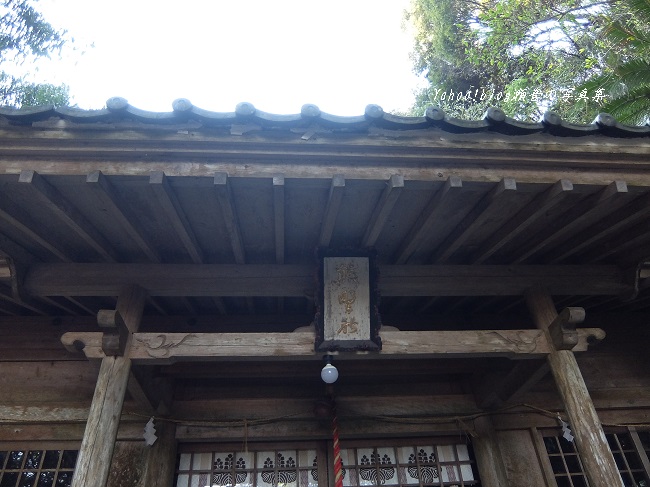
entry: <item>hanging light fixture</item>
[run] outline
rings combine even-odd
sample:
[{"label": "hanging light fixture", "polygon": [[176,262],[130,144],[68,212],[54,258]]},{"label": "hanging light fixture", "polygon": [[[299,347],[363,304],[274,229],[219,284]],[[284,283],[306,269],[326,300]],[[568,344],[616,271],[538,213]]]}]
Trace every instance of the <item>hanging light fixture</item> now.
[{"label": "hanging light fixture", "polygon": [[324,382],[328,384],[333,384],[338,378],[338,371],[336,367],[331,364],[333,358],[330,354],[323,356],[326,361],[326,365],[322,368],[321,373],[321,377]]}]

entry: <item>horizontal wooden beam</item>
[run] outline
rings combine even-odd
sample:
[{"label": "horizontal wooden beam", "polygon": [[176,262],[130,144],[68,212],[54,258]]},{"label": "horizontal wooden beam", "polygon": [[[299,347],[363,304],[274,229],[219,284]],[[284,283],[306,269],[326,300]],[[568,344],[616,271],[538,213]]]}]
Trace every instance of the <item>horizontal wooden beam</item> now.
[{"label": "horizontal wooden beam", "polygon": [[[277,358],[281,357],[318,358],[323,355],[314,351],[315,336],[312,331],[286,333],[135,333],[128,354],[134,363],[172,363],[176,361],[244,358],[257,357]],[[521,330],[430,331],[382,331],[381,336],[383,345],[381,352],[361,356],[380,356],[407,355],[415,357],[487,357],[502,356],[514,358],[535,358],[544,356],[551,351],[543,330],[525,329]],[[97,359],[105,357],[102,347],[102,332],[67,332],[61,339],[66,348],[71,351],[82,349],[88,358]],[[590,341],[604,339],[605,333],[599,328],[585,328],[578,331],[579,339],[573,351],[585,351]]]},{"label": "horizontal wooden beam", "polygon": [[[141,264],[96,264],[56,263],[52,264],[34,264],[28,268],[24,281],[24,291],[34,296],[116,296],[125,285],[136,284],[146,289],[150,296],[227,296],[238,297],[261,296],[312,297],[315,292],[315,267],[306,265],[253,265]],[[603,265],[579,266],[561,266],[427,265],[382,265],[380,269],[379,288],[382,296],[497,296],[522,295],[532,287],[543,285],[552,295],[620,295],[631,292],[631,285],[625,282],[621,271],[617,266]]]}]

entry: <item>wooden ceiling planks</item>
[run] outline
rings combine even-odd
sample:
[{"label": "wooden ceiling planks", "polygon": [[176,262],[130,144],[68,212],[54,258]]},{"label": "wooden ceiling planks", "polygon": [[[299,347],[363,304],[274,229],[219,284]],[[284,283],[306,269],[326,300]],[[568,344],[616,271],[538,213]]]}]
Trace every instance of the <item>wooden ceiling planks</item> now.
[{"label": "wooden ceiling planks", "polygon": [[[637,264],[650,240],[646,227],[650,179],[647,175],[647,140],[605,138],[601,148],[594,138],[564,139],[546,134],[518,137],[484,133],[425,136],[420,131],[387,138],[380,133],[319,134],[308,140],[295,141],[290,132],[270,130],[233,137],[225,131],[203,129],[185,133],[127,124],[123,128],[58,126],[44,122],[36,127],[1,127],[7,143],[1,147],[3,192],[0,196],[0,250],[22,262],[100,262],[153,263],[313,265],[314,250],[320,242],[341,247],[375,245],[382,265],[401,263],[462,264],[574,263]],[[148,309],[160,314],[177,312],[192,315],[269,311],[270,300],[254,296],[254,289],[199,298],[189,295],[157,296]],[[405,291],[406,308],[443,311],[518,306],[469,295],[447,300],[421,294],[460,292],[431,286],[414,297]],[[275,302],[275,312],[313,311],[311,286]],[[68,295],[54,301],[59,309],[85,314],[96,308],[89,296]],[[16,302],[10,311],[33,313]],[[394,305],[387,293],[383,310]]]}]

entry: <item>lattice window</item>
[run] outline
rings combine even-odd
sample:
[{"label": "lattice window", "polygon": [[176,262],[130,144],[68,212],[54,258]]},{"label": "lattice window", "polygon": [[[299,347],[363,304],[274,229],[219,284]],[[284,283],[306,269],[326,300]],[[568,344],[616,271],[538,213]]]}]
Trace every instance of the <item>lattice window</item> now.
[{"label": "lattice window", "polygon": [[384,447],[343,449],[341,453],[345,473],[343,486],[358,487],[379,485],[389,486],[479,486],[474,459],[470,456],[471,451],[466,444],[430,445],[416,446]]},{"label": "lattice window", "polygon": [[573,442],[570,442],[559,436],[554,436],[550,437],[544,437],[544,443],[558,487],[586,487],[588,485],[583,468]]},{"label": "lattice window", "polygon": [[[422,441],[418,446],[401,443],[397,446],[388,446],[343,448],[341,452],[344,471],[344,487],[384,486],[407,487],[442,486],[480,486],[471,447],[464,444],[428,444]],[[322,469],[321,476],[328,472],[329,463],[324,445],[321,449],[269,449],[245,452],[233,450],[207,451],[180,451],[175,487],[215,487],[222,486],[251,487],[318,487],[319,465]],[[318,451],[322,452],[322,459],[317,455]]]},{"label": "lattice window", "polygon": [[317,487],[318,474],[316,450],[305,450],[283,449],[278,450],[250,451],[246,452],[238,451],[203,452],[180,453],[177,474],[176,487],[201,487],[224,486],[253,487]]},{"label": "lattice window", "polygon": [[[630,487],[650,487],[649,473],[644,465],[648,465],[647,454],[650,450],[650,434],[646,432],[631,432],[607,433],[606,437],[625,486]],[[558,487],[589,487],[588,482],[574,444],[558,436],[544,436],[544,442],[554,476]]]},{"label": "lattice window", "polygon": [[619,434],[606,434],[607,440],[612,451],[618,469],[623,479],[625,486],[642,487],[648,486],[648,475],[644,470],[640,457],[630,433],[621,433]]},{"label": "lattice window", "polygon": [[70,487],[78,452],[74,450],[61,450],[17,449],[8,451],[0,451],[0,487]]}]

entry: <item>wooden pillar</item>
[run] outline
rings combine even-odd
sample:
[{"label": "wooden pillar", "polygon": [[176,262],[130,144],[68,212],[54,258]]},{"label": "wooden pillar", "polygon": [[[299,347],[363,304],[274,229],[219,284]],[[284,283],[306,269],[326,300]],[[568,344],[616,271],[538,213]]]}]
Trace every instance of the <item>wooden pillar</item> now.
[{"label": "wooden pillar", "polygon": [[[107,356],[102,359],[100,370],[73,478],[72,487],[104,487],[107,481],[121,414],[131,368],[131,361],[128,356],[131,338],[130,335],[127,339],[125,356]],[[130,333],[136,332],[139,327],[146,297],[145,293],[141,288],[133,286],[124,290],[118,298],[117,309]]]},{"label": "wooden pillar", "polygon": [[156,424],[156,434],[158,438],[154,445],[148,448],[145,469],[139,486],[145,487],[154,486],[172,486],[174,477],[176,461],[176,425],[170,422],[158,421]]},{"label": "wooden pillar", "polygon": [[574,435],[578,453],[582,462],[587,479],[592,487],[623,487],[623,482],[617,468],[599,419],[572,350],[557,350],[548,332],[549,326],[558,316],[551,297],[545,290],[533,289],[527,293],[526,300],[530,311],[537,327],[546,331],[551,351],[547,358],[567,414]]},{"label": "wooden pillar", "polygon": [[507,487],[510,485],[508,481],[502,456],[497,437],[493,427],[491,418],[487,416],[478,417],[474,422],[475,430],[478,436],[472,441],[482,485],[484,487]]}]

